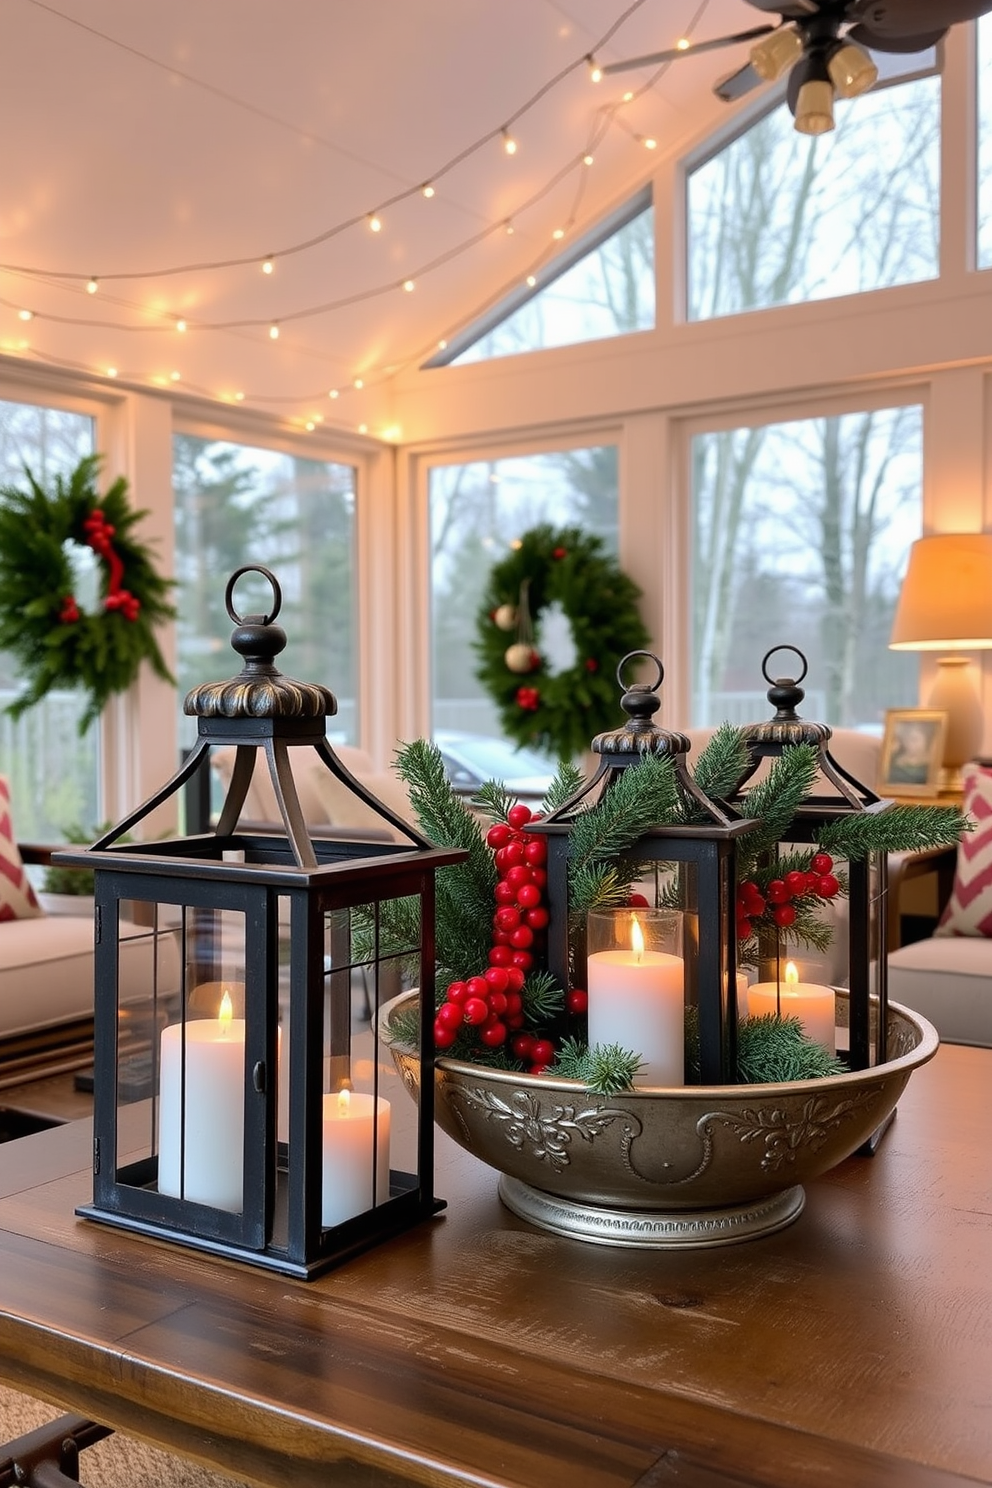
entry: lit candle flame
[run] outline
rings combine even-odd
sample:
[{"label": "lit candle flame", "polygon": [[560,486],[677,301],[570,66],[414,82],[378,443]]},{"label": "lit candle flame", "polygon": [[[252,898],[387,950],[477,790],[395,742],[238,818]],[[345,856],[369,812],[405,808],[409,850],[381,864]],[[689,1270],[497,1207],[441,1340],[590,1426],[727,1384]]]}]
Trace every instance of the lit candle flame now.
[{"label": "lit candle flame", "polygon": [[631,914],[631,943],[633,952],[640,962],[643,955],[645,947],[644,936],[636,916],[637,915]]},{"label": "lit candle flame", "polygon": [[799,975],[798,970],[794,962],[790,961],[786,963],[785,974],[786,985],[793,986],[799,983]]},{"label": "lit candle flame", "polygon": [[343,1118],[348,1117],[350,1110],[350,1091],[346,1088],[342,1088],[338,1093],[338,1115]]},{"label": "lit candle flame", "polygon": [[218,1016],[222,1036],[226,1037],[229,1033],[233,1015],[233,1004],[229,993],[225,990],[220,1004]]}]

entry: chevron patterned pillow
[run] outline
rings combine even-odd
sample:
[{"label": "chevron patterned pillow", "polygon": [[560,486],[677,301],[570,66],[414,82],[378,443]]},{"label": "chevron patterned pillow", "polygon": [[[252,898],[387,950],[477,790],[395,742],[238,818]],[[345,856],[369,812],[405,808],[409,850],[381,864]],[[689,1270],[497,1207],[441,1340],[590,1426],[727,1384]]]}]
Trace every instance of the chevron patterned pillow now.
[{"label": "chevron patterned pillow", "polygon": [[992,936],[992,769],[969,763],[963,770],[964,788],[963,811],[974,824],[974,830],[962,836],[958,844],[955,877],[951,895],[935,933],[939,936]]},{"label": "chevron patterned pillow", "polygon": [[35,917],[44,913],[37,899],[22,862],[13,833],[8,781],[0,775],[0,922]]}]

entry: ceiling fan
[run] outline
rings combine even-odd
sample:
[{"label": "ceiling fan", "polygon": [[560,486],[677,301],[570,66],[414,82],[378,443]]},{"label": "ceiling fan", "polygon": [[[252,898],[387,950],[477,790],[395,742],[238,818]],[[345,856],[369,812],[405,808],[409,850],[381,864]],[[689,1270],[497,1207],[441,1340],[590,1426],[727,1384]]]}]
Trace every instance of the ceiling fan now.
[{"label": "ceiling fan", "polygon": [[748,62],[715,83],[714,92],[725,101],[735,101],[765,82],[774,81],[789,72],[787,98],[798,132],[817,135],[834,128],[833,103],[835,97],[852,98],[868,90],[879,74],[869,51],[911,54],[929,49],[944,37],[952,25],[975,19],[992,10],[992,0],[910,0],[778,0],[745,0],[757,10],[780,17],[778,24],[767,24],[699,43],[682,43],[673,48],[599,67],[603,75],[639,67],[654,66],[694,53],[752,41]]}]

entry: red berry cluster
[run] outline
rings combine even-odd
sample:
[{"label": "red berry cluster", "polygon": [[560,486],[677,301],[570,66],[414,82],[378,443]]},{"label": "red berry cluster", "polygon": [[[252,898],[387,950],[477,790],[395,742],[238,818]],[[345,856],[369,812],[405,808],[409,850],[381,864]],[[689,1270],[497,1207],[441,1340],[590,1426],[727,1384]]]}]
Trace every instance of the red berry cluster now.
[{"label": "red berry cluster", "polygon": [[540,705],[540,693],[537,688],[529,686],[522,686],[517,689],[515,696],[517,704],[523,711],[536,711]]},{"label": "red berry cluster", "polygon": [[797,918],[796,901],[804,899],[832,899],[840,891],[840,883],[832,871],[834,864],[830,854],[819,852],[812,857],[809,870],[793,870],[781,878],[770,878],[763,893],[756,881],[748,880],[740,885],[736,897],[737,936],[740,941],[748,941],[754,930],[754,922],[762,918],[779,928],[788,928]]},{"label": "red berry cluster", "polygon": [[140,608],[140,600],[121,586],[124,568],[122,561],[113,546],[111,540],[115,534],[116,528],[107,521],[102,510],[96,508],[83,521],[86,544],[108,563],[109,569],[108,591],[104,602],[105,608],[110,611],[119,610],[126,620],[136,621]]},{"label": "red berry cluster", "polygon": [[70,595],[64,597],[58,618],[60,623],[68,624],[77,622],[81,618],[81,614],[74,596]]},{"label": "red berry cluster", "polygon": [[535,952],[541,953],[550,914],[543,902],[546,883],[547,844],[543,837],[523,830],[534,818],[530,808],[520,802],[509,809],[506,822],[495,822],[487,834],[487,844],[494,852],[499,877],[494,893],[496,908],[493,917],[493,945],[488,957],[490,965],[484,974],[451,983],[436,1016],[434,1030],[435,1044],[440,1050],[451,1046],[461,1030],[474,1029],[478,1039],[486,1048],[499,1048],[513,1035],[511,1047],[516,1057],[529,1061],[532,1074],[544,1068],[555,1056],[551,1041],[519,1032],[525,1023],[521,991],[527,975],[535,965]]}]

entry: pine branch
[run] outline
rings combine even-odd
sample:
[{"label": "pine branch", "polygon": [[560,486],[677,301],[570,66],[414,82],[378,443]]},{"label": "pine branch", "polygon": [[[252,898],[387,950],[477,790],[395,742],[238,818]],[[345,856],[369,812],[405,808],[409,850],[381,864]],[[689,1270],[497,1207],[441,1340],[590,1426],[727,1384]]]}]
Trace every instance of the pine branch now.
[{"label": "pine branch", "polygon": [[525,982],[521,992],[524,1015],[530,1025],[537,1026],[550,1023],[561,1014],[564,1008],[564,993],[550,973],[541,969],[532,973]]},{"label": "pine branch", "polygon": [[558,763],[556,774],[544,797],[542,804],[542,812],[547,815],[566,804],[582,785],[584,779],[583,772],[566,759]]},{"label": "pine branch", "polygon": [[516,798],[508,792],[501,781],[488,781],[481,784],[472,799],[472,804],[485,813],[492,821],[505,822],[510,808],[516,803]]},{"label": "pine branch", "polygon": [[578,815],[572,827],[570,869],[571,876],[589,865],[618,857],[641,836],[653,827],[673,823],[680,806],[673,767],[670,759],[646,754],[637,765],[624,769],[595,805]]},{"label": "pine branch", "polygon": [[814,746],[802,744],[788,747],[772,763],[767,776],[749,789],[739,805],[743,815],[757,820],[760,824],[753,832],[740,839],[742,859],[752,863],[788,837],[788,829],[797,811],[811,791],[817,773],[818,753]]},{"label": "pine branch", "polygon": [[571,923],[583,922],[591,910],[605,909],[622,905],[626,902],[633,884],[640,875],[639,865],[624,862],[616,864],[597,863],[572,871],[569,882],[569,914]]},{"label": "pine branch", "polygon": [[617,1044],[597,1044],[591,1049],[583,1042],[570,1038],[563,1041],[550,1072],[560,1077],[581,1081],[591,1093],[600,1095],[608,1098],[632,1088],[635,1073],[643,1066],[639,1056]]},{"label": "pine branch", "polygon": [[[725,722],[717,729],[701,752],[692,773],[695,782],[708,798],[720,800],[733,794],[750,766],[751,758],[742,730]],[[703,817],[701,808],[690,809],[690,822]]]},{"label": "pine branch", "polygon": [[900,806],[896,805],[880,810],[871,808],[863,812],[854,812],[825,826],[819,834],[819,843],[824,850],[848,861],[860,861],[872,853],[908,851],[955,845],[962,833],[973,830],[973,825],[956,806]]},{"label": "pine branch", "polygon": [[[770,1084],[824,1077],[845,1072],[848,1066],[805,1035],[799,1018],[772,1014],[743,1018],[738,1025],[738,1050],[736,1077],[741,1084]],[[698,1009],[687,1006],[685,1021],[685,1076],[687,1085],[700,1083]]]}]

